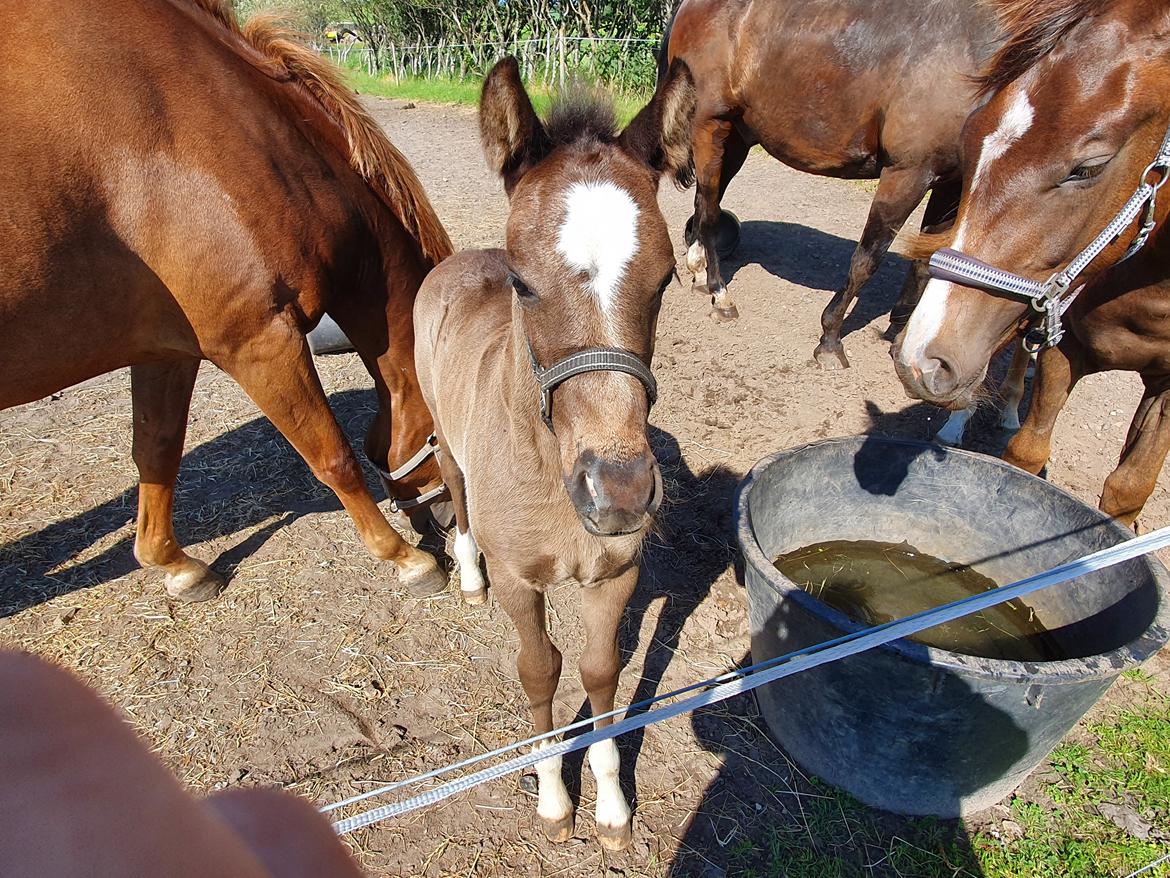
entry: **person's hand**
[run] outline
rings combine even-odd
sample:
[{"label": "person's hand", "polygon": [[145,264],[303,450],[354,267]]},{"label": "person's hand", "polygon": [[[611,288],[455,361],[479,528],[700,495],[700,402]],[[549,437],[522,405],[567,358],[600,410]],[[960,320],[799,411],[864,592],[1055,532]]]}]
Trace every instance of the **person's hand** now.
[{"label": "person's hand", "polygon": [[226,878],[297,878],[313,876],[360,878],[361,874],[326,821],[310,804],[285,793],[260,789],[236,789],[198,800],[186,792],[108,705],[68,672],[28,655],[0,650],[0,876],[71,878],[162,876],[210,876]]}]

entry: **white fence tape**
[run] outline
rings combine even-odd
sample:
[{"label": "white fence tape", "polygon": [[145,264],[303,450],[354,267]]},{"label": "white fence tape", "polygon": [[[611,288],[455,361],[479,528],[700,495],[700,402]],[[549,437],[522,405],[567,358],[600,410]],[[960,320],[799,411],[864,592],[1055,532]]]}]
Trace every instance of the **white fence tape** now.
[{"label": "white fence tape", "polygon": [[[629,716],[603,729],[589,731],[445,783],[397,803],[381,806],[333,823],[339,835],[432,805],[492,780],[520,771],[548,758],[580,750],[596,743],[714,704],[782,678],[841,659],[985,609],[1170,546],[1170,526],[1007,585],[901,619],[822,643],[676,690],[601,716],[606,719],[702,689],[707,690],[668,706]],[[327,812],[374,798],[506,755],[594,723],[597,718],[592,717],[547,733],[517,742],[487,753],[355,796],[320,809]]]}]

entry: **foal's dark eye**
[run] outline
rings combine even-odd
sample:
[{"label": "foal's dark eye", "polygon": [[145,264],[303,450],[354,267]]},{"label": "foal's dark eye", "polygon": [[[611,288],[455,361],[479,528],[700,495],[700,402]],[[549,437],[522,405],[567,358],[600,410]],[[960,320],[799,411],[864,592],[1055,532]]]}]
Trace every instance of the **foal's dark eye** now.
[{"label": "foal's dark eye", "polygon": [[1090,159],[1075,167],[1061,184],[1091,181],[1100,175],[1111,160],[1112,156],[1103,156]]},{"label": "foal's dark eye", "polygon": [[508,281],[520,299],[529,302],[534,302],[539,299],[524,282],[516,274],[509,274]]}]

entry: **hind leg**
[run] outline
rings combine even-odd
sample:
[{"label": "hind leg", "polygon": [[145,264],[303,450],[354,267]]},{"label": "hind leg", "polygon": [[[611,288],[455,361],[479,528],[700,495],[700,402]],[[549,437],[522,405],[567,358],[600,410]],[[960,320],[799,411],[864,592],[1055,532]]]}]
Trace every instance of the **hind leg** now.
[{"label": "hind leg", "polygon": [[314,366],[305,336],[285,318],[277,318],[244,344],[216,362],[237,381],[308,464],[316,477],[334,491],[353,521],[364,544],[375,557],[396,563],[401,583],[415,595],[432,594],[445,589],[446,577],[433,556],[411,546],[391,527],[371,496],[356,458],[329,407]]},{"label": "hind leg", "polygon": [[830,301],[822,313],[821,321],[823,333],[814,352],[815,361],[824,369],[848,368],[849,363],[840,340],[841,328],[848,310],[861,287],[872,277],[897,233],[924,196],[930,184],[929,173],[920,168],[901,168],[887,167],[882,172],[862,236],[853,255],[846,284]]},{"label": "hind leg", "polygon": [[456,530],[454,553],[459,569],[461,594],[468,605],[482,605],[487,601],[486,589],[479,562],[480,552],[470,528],[469,516],[466,501],[464,476],[440,437],[440,467],[444,481],[450,493],[455,516]]},{"label": "hind leg", "polygon": [[688,241],[687,266],[694,276],[694,290],[711,297],[713,318],[720,320],[730,320],[738,317],[738,311],[727,291],[720,272],[717,239],[721,213],[720,202],[730,180],[742,167],[750,148],[729,120],[710,119],[696,126],[693,145],[696,171],[695,212],[691,222],[694,240]]},{"label": "hind leg", "polygon": [[200,361],[190,359],[134,365],[131,369],[133,420],[133,458],[139,473],[138,517],[134,553],[142,566],[162,568],[167,595],[185,601],[203,601],[215,596],[225,587],[225,580],[206,565],[183,552],[173,529],[173,504],[175,484],[182,456],[191,397]]}]

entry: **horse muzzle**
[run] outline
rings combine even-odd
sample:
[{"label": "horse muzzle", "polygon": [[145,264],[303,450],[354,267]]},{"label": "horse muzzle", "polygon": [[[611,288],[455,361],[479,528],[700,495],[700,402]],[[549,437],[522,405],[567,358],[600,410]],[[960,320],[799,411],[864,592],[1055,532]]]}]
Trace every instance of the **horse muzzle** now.
[{"label": "horse muzzle", "polygon": [[605,537],[629,535],[641,531],[649,524],[662,502],[663,487],[660,469],[652,453],[647,449],[645,453],[631,460],[613,461],[599,458],[591,451],[585,451],[578,457],[571,476],[565,480],[569,496],[586,530],[592,535]]}]

